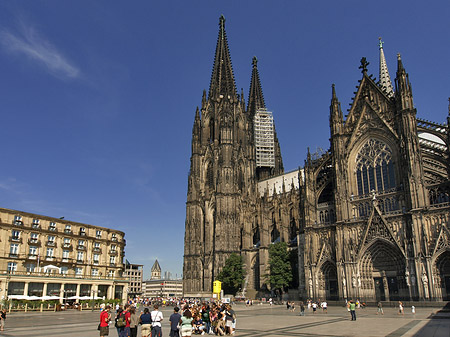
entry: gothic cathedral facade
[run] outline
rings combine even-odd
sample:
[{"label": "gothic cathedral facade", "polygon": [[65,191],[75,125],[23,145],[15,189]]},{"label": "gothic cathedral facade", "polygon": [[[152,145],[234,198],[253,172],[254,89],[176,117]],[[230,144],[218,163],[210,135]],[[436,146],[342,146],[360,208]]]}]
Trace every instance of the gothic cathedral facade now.
[{"label": "gothic cathedral facade", "polygon": [[332,300],[356,299],[393,301],[401,299],[430,300],[450,300],[450,245],[449,218],[450,206],[449,189],[450,157],[449,153],[450,135],[447,125],[417,119],[409,79],[399,54],[394,89],[388,72],[381,40],[380,45],[380,77],[378,82],[367,74],[367,60],[361,59],[362,76],[348,114],[345,120],[333,84],[330,111],[330,150],[320,154],[308,154],[303,169],[284,173],[279,142],[273,125],[271,163],[261,162],[258,153],[257,116],[266,109],[257,67],[257,59],[253,58],[253,67],[247,106],[243,94],[237,94],[225,28],[225,19],[220,17],[219,34],[209,92],[204,91],[201,108],[196,110],[192,135],[192,151],[187,193],[183,276],[185,296],[210,296],[213,282],[230,254],[234,252],[243,255],[247,276],[243,286],[249,297],[268,290],[264,276],[268,270],[268,250],[271,244],[280,241],[286,242],[299,259],[294,263],[296,278],[292,285],[300,298],[318,298]]}]

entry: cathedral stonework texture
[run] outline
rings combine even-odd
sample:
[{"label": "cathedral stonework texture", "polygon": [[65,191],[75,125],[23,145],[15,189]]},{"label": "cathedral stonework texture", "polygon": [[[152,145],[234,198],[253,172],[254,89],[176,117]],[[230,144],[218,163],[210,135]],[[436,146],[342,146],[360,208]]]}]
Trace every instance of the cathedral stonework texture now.
[{"label": "cathedral stonework texture", "polygon": [[230,254],[235,252],[243,256],[247,275],[243,288],[249,298],[270,290],[264,276],[268,270],[268,250],[271,244],[280,241],[286,242],[299,259],[293,263],[296,276],[289,292],[292,297],[338,300],[357,298],[367,301],[426,300],[450,300],[450,240],[449,224],[450,198],[449,111],[446,125],[417,119],[410,81],[399,54],[394,86],[390,79],[381,39],[379,44],[380,54],[379,82],[367,74],[368,63],[364,57],[361,61],[362,76],[348,114],[344,119],[333,84],[330,111],[330,149],[324,153],[308,154],[304,168],[284,173],[279,142],[274,127],[271,135],[273,164],[264,166],[258,160],[257,115],[266,109],[257,67],[257,59],[253,58],[253,69],[247,106],[242,93],[237,95],[225,28],[225,19],[220,17],[219,34],[209,92],[204,91],[201,108],[196,110],[193,129],[191,164],[188,182],[183,280],[185,296],[210,296],[213,282]]}]

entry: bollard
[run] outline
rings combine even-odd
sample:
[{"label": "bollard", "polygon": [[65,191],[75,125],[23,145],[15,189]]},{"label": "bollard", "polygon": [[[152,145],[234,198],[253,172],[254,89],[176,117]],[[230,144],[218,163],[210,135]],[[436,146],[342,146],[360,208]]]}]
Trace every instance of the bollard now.
[{"label": "bollard", "polygon": [[11,313],[12,302],[9,303],[9,308],[8,313]]},{"label": "bollard", "polygon": [[43,312],[43,303],[41,303],[40,306],[40,312]]},{"label": "bollard", "polygon": [[24,310],[25,310],[26,313],[28,308],[28,303],[26,303],[25,306]]}]

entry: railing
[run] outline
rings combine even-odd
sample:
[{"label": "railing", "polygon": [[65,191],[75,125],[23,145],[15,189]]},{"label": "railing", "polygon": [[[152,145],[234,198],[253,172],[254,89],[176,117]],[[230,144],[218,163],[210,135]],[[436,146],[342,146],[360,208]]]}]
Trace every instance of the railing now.
[{"label": "railing", "polygon": [[31,238],[28,239],[28,244],[37,246],[41,246],[41,242],[37,239]]},{"label": "railing", "polygon": [[351,203],[352,205],[352,215],[353,219],[363,219],[368,218],[371,214],[373,208],[373,204],[376,203],[379,209],[383,214],[388,215],[393,215],[402,214],[404,211],[404,207],[403,202],[400,197],[403,193],[398,191],[398,189],[392,189],[378,192],[375,194],[368,194],[360,196],[352,197]]}]

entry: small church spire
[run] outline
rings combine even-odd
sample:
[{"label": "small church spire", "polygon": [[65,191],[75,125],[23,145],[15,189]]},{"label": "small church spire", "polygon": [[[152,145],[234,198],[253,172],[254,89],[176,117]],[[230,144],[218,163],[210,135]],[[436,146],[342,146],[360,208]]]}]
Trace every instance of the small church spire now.
[{"label": "small church spire", "polygon": [[225,28],[225,19],[223,15],[219,18],[219,34],[216,49],[215,56],[209,92],[209,98],[217,99],[217,98],[230,96],[230,98],[235,99],[237,98],[237,94],[229,49],[227,39]]},{"label": "small church spire", "polygon": [[394,92],[387,65],[387,64],[384,53],[383,46],[384,42],[382,40],[380,36],[379,39],[379,48],[380,52],[379,69],[379,77],[380,85],[385,92],[387,93],[388,97],[393,97],[394,93]]},{"label": "small church spire", "polygon": [[332,136],[341,133],[343,130],[343,114],[341,108],[340,103],[337,97],[335,89],[335,84],[332,84],[332,96],[330,108],[330,124],[331,134]]},{"label": "small church spire", "polygon": [[266,108],[263,94],[257,66],[258,59],[255,55],[252,60],[252,71],[250,87],[248,102],[248,106],[247,110],[253,115],[257,112],[258,109],[264,109]]},{"label": "small church spire", "polygon": [[396,77],[395,81],[396,87],[396,97],[398,97],[398,102],[400,110],[407,109],[412,109],[414,106],[413,101],[412,90],[408,75],[404,67],[402,61],[401,56],[398,52],[397,56],[397,60],[398,60]]}]

